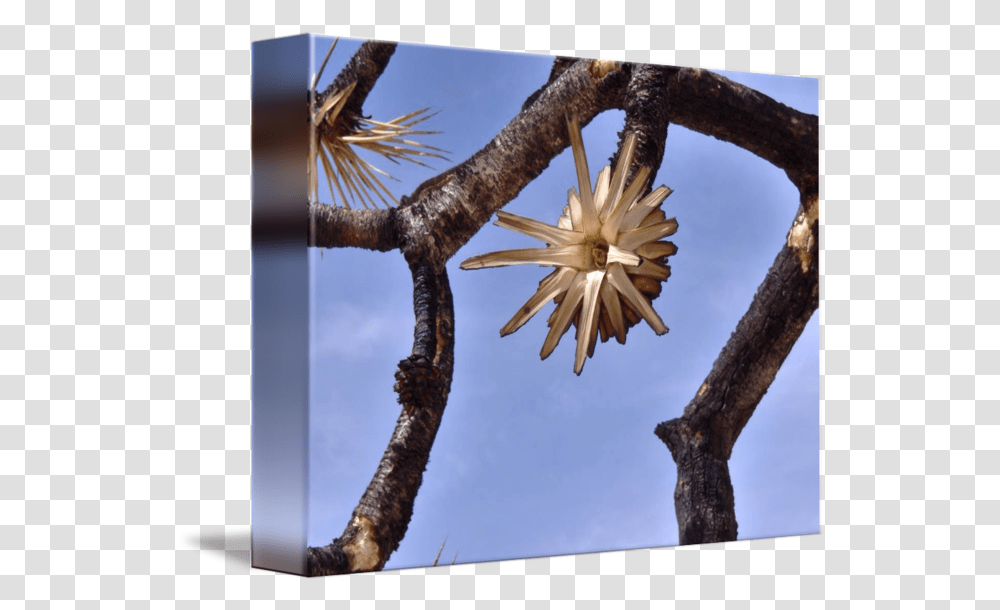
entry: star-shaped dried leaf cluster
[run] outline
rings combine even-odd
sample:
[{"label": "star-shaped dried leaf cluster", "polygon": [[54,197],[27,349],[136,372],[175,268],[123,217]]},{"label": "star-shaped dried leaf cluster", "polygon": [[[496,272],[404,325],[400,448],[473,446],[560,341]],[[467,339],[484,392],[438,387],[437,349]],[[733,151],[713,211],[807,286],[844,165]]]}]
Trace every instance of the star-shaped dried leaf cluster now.
[{"label": "star-shaped dried leaf cluster", "polygon": [[463,270],[519,264],[535,264],[557,268],[540,282],[538,290],[501,330],[502,337],[515,332],[551,300],[557,304],[548,321],[549,330],[540,354],[543,360],[550,355],[571,324],[575,325],[577,342],[574,371],[579,376],[586,357],[592,357],[599,333],[603,342],[612,336],[624,345],[628,329],[644,318],[659,336],[669,331],[650,303],[662,290],[661,283],[671,275],[666,259],[678,250],[672,242],[660,240],[676,232],[676,219],[667,219],[660,206],[672,190],[662,185],[641,198],[652,169],[642,166],[627,187],[625,181],[635,152],[636,135],[627,136],[615,172],[608,166],[599,173],[595,187],[591,191],[589,170],[579,126],[575,120],[569,120],[569,131],[580,191],[569,190],[568,203],[555,226],[503,211],[498,212],[496,225],[545,241],[546,247],[502,251],[472,257],[461,264]]},{"label": "star-shaped dried leaf cluster", "polygon": [[[428,108],[415,111],[387,122],[349,115],[343,111],[357,83],[355,82],[327,96],[321,105],[310,109],[310,119],[314,128],[307,166],[310,201],[318,201],[317,161],[321,163],[332,196],[335,190],[345,208],[351,209],[349,199],[364,206],[378,208],[375,196],[387,207],[398,201],[385,185],[380,177],[396,180],[392,176],[359,156],[356,147],[378,154],[396,163],[405,160],[429,168],[419,157],[431,157],[445,159],[443,150],[406,138],[413,136],[436,134],[441,132],[417,130],[413,127],[437,114],[427,114]],[[337,43],[335,38],[311,86],[311,99],[315,99],[315,88]]]}]

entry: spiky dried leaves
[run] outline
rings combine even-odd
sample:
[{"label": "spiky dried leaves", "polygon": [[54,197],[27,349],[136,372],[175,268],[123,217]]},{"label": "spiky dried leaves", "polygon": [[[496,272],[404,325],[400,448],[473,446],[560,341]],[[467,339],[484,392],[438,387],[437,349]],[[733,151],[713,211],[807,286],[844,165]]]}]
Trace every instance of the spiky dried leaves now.
[{"label": "spiky dried leaves", "polygon": [[540,282],[538,290],[501,330],[501,336],[515,332],[551,300],[558,304],[548,319],[549,331],[540,354],[543,360],[550,355],[571,324],[576,327],[577,344],[574,371],[580,375],[586,357],[592,357],[598,335],[606,342],[612,335],[624,345],[628,328],[644,318],[658,335],[669,331],[650,303],[662,290],[661,283],[671,275],[666,259],[678,250],[673,243],[659,240],[674,233],[678,227],[675,219],[667,219],[660,207],[672,190],[662,185],[642,198],[651,169],[643,166],[627,187],[625,181],[635,150],[636,138],[633,133],[626,139],[619,163],[614,172],[607,166],[598,175],[596,186],[591,190],[590,175],[581,133],[577,121],[570,119],[569,131],[579,189],[569,189],[568,202],[555,226],[501,211],[495,224],[545,242],[547,247],[502,251],[472,257],[461,264],[462,269],[474,269],[520,264],[535,264],[557,268]]},{"label": "spiky dried leaves", "polygon": [[[383,178],[396,179],[360,156],[356,149],[362,149],[381,156],[395,163],[403,160],[430,168],[420,157],[445,159],[445,151],[410,138],[414,136],[433,135],[441,132],[416,129],[415,126],[436,115],[426,108],[415,111],[386,122],[367,119],[345,111],[345,107],[357,83],[353,82],[342,89],[327,96],[319,107],[310,107],[310,116],[313,132],[307,164],[310,201],[318,201],[318,162],[322,167],[331,195],[336,195],[343,206],[350,209],[352,201],[365,207],[379,208],[376,198],[387,208],[398,201],[384,183]],[[337,41],[334,40],[320,69],[312,81],[310,99],[315,99],[316,86]]]}]

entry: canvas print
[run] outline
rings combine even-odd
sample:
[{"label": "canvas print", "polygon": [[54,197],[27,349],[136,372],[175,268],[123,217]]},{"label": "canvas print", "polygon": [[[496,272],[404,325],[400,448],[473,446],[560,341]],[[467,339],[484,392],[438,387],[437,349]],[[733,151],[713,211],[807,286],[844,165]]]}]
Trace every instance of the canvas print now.
[{"label": "canvas print", "polygon": [[304,35],[254,44],[254,276],[253,565],[310,576],[819,533],[818,182],[818,81],[814,79]]}]

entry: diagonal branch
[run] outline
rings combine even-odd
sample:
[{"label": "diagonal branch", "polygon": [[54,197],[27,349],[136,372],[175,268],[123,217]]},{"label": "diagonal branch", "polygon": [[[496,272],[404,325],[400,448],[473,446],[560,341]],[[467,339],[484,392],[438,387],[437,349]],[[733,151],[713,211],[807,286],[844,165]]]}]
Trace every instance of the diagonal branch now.
[{"label": "diagonal branch", "polygon": [[575,63],[585,61],[578,58],[557,56],[554,61],[550,73],[549,80],[537,90],[529,96],[522,106],[522,111],[530,107],[541,94],[567,69]]},{"label": "diagonal branch", "polygon": [[381,569],[404,537],[413,512],[413,507],[448,398],[454,367],[454,316],[452,295],[445,269],[435,271],[425,263],[411,264],[414,280],[414,307],[417,320],[413,353],[409,358],[400,362],[396,386],[403,407],[388,446],[372,480],[353,513],[352,518],[341,536],[324,547],[311,547],[307,550],[309,576],[328,575]]},{"label": "diagonal branch", "polygon": [[320,107],[328,96],[345,89],[353,83],[356,83],[353,91],[342,112],[349,116],[357,118],[362,116],[362,108],[367,97],[386,68],[390,59],[395,52],[397,44],[393,42],[371,41],[366,41],[351,58],[338,75],[324,91],[316,96],[315,105]]},{"label": "diagonal branch", "polygon": [[657,425],[655,433],[669,448],[678,468],[675,504],[682,545],[735,540],[737,533],[732,485],[729,478],[728,461],[737,438],[773,381],[778,371],[818,305],[818,197],[816,192],[802,194],[800,208],[783,247],[758,290],[748,310],[720,354],[707,378],[680,417]]},{"label": "diagonal branch", "polygon": [[426,257],[439,263],[446,261],[489,221],[493,214],[515,198],[522,189],[542,172],[556,155],[569,146],[566,117],[574,115],[583,127],[601,111],[622,105],[630,66],[626,64],[608,73],[592,70],[593,62],[582,61],[572,65],[544,90],[534,103],[515,117],[494,139],[463,163],[418,186],[410,197],[404,197],[398,210],[403,251],[409,256]]}]

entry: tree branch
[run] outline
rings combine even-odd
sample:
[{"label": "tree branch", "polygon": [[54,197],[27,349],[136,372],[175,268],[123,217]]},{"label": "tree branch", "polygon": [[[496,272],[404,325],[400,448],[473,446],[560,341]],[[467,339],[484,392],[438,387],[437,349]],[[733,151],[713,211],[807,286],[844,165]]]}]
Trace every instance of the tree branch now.
[{"label": "tree branch", "polygon": [[353,118],[359,118],[362,114],[362,107],[370,92],[384,71],[396,49],[397,44],[392,42],[372,41],[366,41],[351,58],[338,75],[324,91],[316,96],[316,107],[320,107],[328,96],[344,89],[352,83],[356,83],[354,90],[346,103],[342,112]]},{"label": "tree branch", "polygon": [[452,295],[445,269],[434,272],[426,264],[411,265],[414,277],[414,301],[417,324],[413,355],[400,363],[396,385],[403,407],[388,446],[373,478],[354,511],[351,520],[341,536],[325,547],[307,549],[309,575],[316,576],[382,569],[405,535],[413,512],[413,507],[448,398],[454,367],[454,317]]},{"label": "tree branch", "polygon": [[565,117],[576,116],[581,126],[588,123],[601,111],[622,105],[628,76],[624,68],[597,75],[589,69],[593,62],[584,61],[573,64],[545,89],[535,102],[519,114],[488,144],[463,163],[418,186],[410,197],[404,197],[398,209],[403,252],[409,257],[426,258],[440,264],[446,261],[472,237],[490,218],[542,172],[556,155],[570,145]]},{"label": "tree branch", "polygon": [[[668,107],[671,68],[634,63],[631,67],[631,77],[627,86],[623,105],[625,112],[625,125],[619,133],[619,146],[610,161],[610,167],[617,167],[625,139],[631,133],[638,135],[632,163],[626,178],[626,184],[630,183],[642,166],[651,168],[647,184],[640,195],[644,196],[652,190],[658,169],[662,165],[669,124]],[[653,290],[647,289],[642,293],[652,301],[657,299],[662,289],[661,282],[651,282]],[[625,316],[624,323],[628,329],[644,322],[640,316],[631,317]]]},{"label": "tree branch", "polygon": [[671,122],[737,145],[783,169],[800,191],[811,191],[818,189],[818,117],[798,111],[778,102],[767,96],[719,75],[701,69],[679,68],[674,71],[671,90],[670,109]]},{"label": "tree branch", "polygon": [[757,292],[751,305],[720,354],[707,378],[680,417],[657,425],[654,432],[668,447],[677,465],[678,477],[674,494],[681,545],[734,540],[738,532],[728,463],[734,444],[818,305],[818,197],[816,192],[802,193],[799,211],[783,247]]},{"label": "tree branch", "polygon": [[550,85],[567,69],[575,63],[581,61],[585,61],[578,58],[557,56],[553,63],[548,81],[541,87],[528,97],[522,106],[522,112],[534,103],[537,98],[544,92],[546,88]]},{"label": "tree branch", "polygon": [[[657,172],[662,163],[670,120],[669,113],[670,76],[674,69],[665,67],[642,64],[635,64],[631,71],[631,78],[627,86],[624,103],[625,117],[625,125],[618,135],[622,143],[629,133],[637,133],[637,143],[632,165],[625,183],[630,183],[636,172],[643,166],[651,168],[648,185],[643,194],[647,193],[655,182]],[[610,161],[611,167],[616,167],[621,151],[621,142],[619,148]]]},{"label": "tree branch", "polygon": [[327,248],[354,247],[380,251],[388,251],[398,248],[399,240],[395,222],[394,210],[372,210],[350,209],[318,203],[310,203],[309,208],[310,230],[308,234],[308,246]]}]

